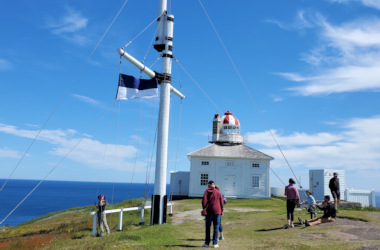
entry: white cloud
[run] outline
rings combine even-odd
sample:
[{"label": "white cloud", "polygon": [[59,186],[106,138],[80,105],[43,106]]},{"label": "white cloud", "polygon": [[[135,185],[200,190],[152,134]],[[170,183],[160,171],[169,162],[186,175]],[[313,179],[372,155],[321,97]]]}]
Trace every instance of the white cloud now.
[{"label": "white cloud", "polygon": [[13,64],[7,60],[3,59],[0,58],[0,70],[9,70],[13,69]]},{"label": "white cloud", "polygon": [[256,144],[260,144],[269,147],[275,147],[276,145],[271,135],[272,133],[275,138],[279,138],[279,140],[276,139],[278,144],[281,146],[291,147],[292,146],[321,145],[324,145],[338,141],[343,138],[340,136],[332,135],[328,133],[318,133],[313,135],[309,135],[305,133],[301,132],[301,133],[298,132],[288,136],[284,136],[280,134],[275,130],[271,130],[271,134],[269,131],[256,133],[254,132],[250,132],[246,135],[248,142]]},{"label": "white cloud", "polygon": [[83,31],[87,27],[88,19],[83,17],[81,13],[69,7],[66,7],[65,10],[66,11],[65,15],[58,20],[52,17],[48,17],[46,23],[47,27],[51,30],[51,33],[59,36],[71,42],[81,45],[85,45],[88,39],[79,32]]},{"label": "white cloud", "polygon": [[[291,166],[298,169],[305,168],[339,168],[351,171],[357,170],[380,171],[380,135],[380,116],[376,116],[369,118],[358,118],[352,119],[340,125],[341,131],[336,133],[330,133],[322,132],[314,134],[308,134],[303,132],[299,132],[288,135],[282,135],[276,131],[272,131],[277,141],[280,145]],[[279,150],[268,132],[252,133],[247,134],[248,142],[257,145],[265,146],[257,150],[259,150],[274,157],[276,160],[270,164],[275,168],[282,168],[287,167]]]},{"label": "white cloud", "polygon": [[294,19],[291,23],[287,23],[279,21],[275,19],[267,19],[263,22],[271,23],[276,25],[280,28],[286,30],[302,30],[313,27],[313,23],[307,18],[306,19],[306,14],[304,10],[299,10],[296,15]]},{"label": "white cloud", "polygon": [[0,149],[0,158],[17,158],[21,157],[21,153],[17,151],[8,149],[6,148],[2,148],[4,149]]},{"label": "white cloud", "polygon": [[370,7],[377,8],[375,9],[380,9],[380,0],[329,0],[333,2],[343,3],[356,2],[360,2],[364,5]]},{"label": "white cloud", "polygon": [[289,90],[301,95],[307,96],[312,95],[323,95],[335,93],[366,91],[380,91],[380,61],[377,59],[380,58],[380,19],[361,19],[338,25],[333,25],[329,23],[321,16],[317,14],[317,18],[314,19],[320,29],[318,35],[320,39],[320,43],[319,47],[311,49],[310,53],[303,53],[301,56],[303,60],[313,65],[317,65],[315,72],[308,75],[304,75],[296,72],[282,72],[278,74],[291,81],[302,83],[302,85],[289,88]]},{"label": "white cloud", "polygon": [[[104,144],[96,140],[87,137],[82,139],[75,130],[67,129],[69,130],[42,130],[37,139],[38,140],[47,142],[54,145],[52,150],[49,152],[53,155],[64,156],[68,154],[68,158],[74,161],[88,165],[95,168],[105,167],[106,168],[117,168],[123,170],[131,170],[134,166],[134,158],[136,155],[136,147],[127,145]],[[28,130],[20,129],[15,126],[3,124],[0,123],[0,132],[13,135],[19,137],[34,139],[39,131],[37,130]],[[144,169],[146,164],[138,161],[136,164],[138,169]],[[4,151],[4,150],[0,152],[0,156],[4,153],[13,151]],[[15,150],[12,155],[17,156]],[[77,145],[72,152],[71,151],[75,145]]]}]

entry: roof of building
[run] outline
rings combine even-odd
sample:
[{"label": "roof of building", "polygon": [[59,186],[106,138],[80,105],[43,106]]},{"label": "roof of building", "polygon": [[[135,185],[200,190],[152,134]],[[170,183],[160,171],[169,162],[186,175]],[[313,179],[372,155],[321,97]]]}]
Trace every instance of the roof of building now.
[{"label": "roof of building", "polygon": [[187,155],[189,159],[192,157],[217,157],[234,158],[257,159],[269,160],[273,160],[274,158],[261,152],[242,144],[238,145],[228,145],[214,144],[210,145],[190,153]]}]

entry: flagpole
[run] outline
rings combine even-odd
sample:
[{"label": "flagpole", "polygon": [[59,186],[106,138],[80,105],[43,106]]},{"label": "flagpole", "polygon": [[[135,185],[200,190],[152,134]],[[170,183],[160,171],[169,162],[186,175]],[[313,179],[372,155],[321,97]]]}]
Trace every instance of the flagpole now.
[{"label": "flagpole", "polygon": [[150,77],[158,79],[161,85],[160,94],[160,102],[158,124],[157,144],[156,163],[154,189],[152,197],[151,222],[151,225],[166,223],[167,205],[166,185],[167,169],[168,141],[170,107],[170,93],[172,92],[184,100],[185,96],[171,85],[171,74],[173,39],[174,16],[167,13],[167,0],[159,0],[157,26],[157,35],[154,47],[158,52],[162,52],[162,73],[158,73],[149,69],[132,56],[127,53],[121,48],[117,50],[118,53],[137,67]]},{"label": "flagpole", "polygon": [[167,14],[167,0],[159,0],[158,13],[159,18],[157,24],[158,25],[157,32],[156,43],[154,47],[158,52],[162,52],[162,70],[163,80],[161,81],[159,114],[158,127],[157,144],[156,163],[155,176],[154,191],[152,196],[151,225],[166,223],[167,205],[166,185],[167,169],[168,139],[169,126],[170,104],[171,78],[172,53],[174,16]]}]

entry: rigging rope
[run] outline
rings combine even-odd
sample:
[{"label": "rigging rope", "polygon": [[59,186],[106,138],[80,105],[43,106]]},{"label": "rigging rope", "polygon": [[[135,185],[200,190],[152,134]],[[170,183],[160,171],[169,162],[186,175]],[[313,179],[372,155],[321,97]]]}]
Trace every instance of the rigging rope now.
[{"label": "rigging rope", "polygon": [[26,195],[23,199],[0,223],[0,225],[20,206],[42,183],[65,159],[69,156],[72,152],[84,139],[88,137],[87,135],[109,114],[111,110],[109,110],[87,131],[85,132],[83,137],[79,140],[78,141],[64,156],[50,171],[31,191]]},{"label": "rigging rope", "polygon": [[124,49],[128,46],[142,34],[154,23],[158,20],[157,19],[161,17],[164,13],[161,14],[156,18],[146,27],[140,32],[131,40],[125,45],[124,45],[123,49]]},{"label": "rigging rope", "polygon": [[[0,193],[21,163],[39,136],[42,131],[50,120],[53,115],[56,111],[63,100],[67,95],[71,89],[74,83],[73,79],[69,85],[69,86],[65,92],[54,107],[50,114],[49,114],[47,119],[43,124],[23,155],[18,162],[13,170],[0,189]],[[129,0],[126,0],[109,26],[94,48],[76,74],[75,73],[74,79],[76,79],[82,72],[87,64],[88,64],[89,60],[95,52],[106,35],[119,15],[126,4]]]},{"label": "rigging rope", "polygon": [[210,23],[219,40],[233,67],[240,80],[247,92],[256,109],[264,123],[277,146],[281,153],[287,164],[294,176],[297,182],[299,183],[299,182],[291,166],[282,150],[270,128],[267,122],[263,116],[261,111],[258,107],[250,91],[241,75],[234,62],[224,43],[216,29],[211,19],[201,1],[202,0],[198,0]]},{"label": "rigging rope", "polygon": [[180,66],[184,71],[196,85],[206,97],[216,108],[221,114],[222,112],[221,110],[215,103],[207,94],[200,86],[195,80],[183,66],[176,57],[173,57],[173,58]]}]

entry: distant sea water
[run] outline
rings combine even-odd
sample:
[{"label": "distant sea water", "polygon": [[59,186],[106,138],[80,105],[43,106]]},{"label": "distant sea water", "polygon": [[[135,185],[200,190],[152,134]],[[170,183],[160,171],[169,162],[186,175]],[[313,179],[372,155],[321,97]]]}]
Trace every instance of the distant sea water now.
[{"label": "distant sea water", "polygon": [[[144,198],[145,183],[119,183],[62,181],[44,181],[0,226],[6,226],[4,225],[14,226],[47,214],[53,212],[75,207],[79,207],[93,205],[97,200],[97,195],[102,194],[106,195],[106,199],[110,204],[121,202],[128,199],[139,198]],[[0,223],[39,182],[36,180],[9,180],[5,187],[0,193],[0,198],[1,202],[0,209]],[[153,191],[154,184],[148,184],[148,191],[147,198],[151,198]],[[1,187],[6,180],[0,179]],[[169,193],[169,185],[167,185],[167,193]]]}]

